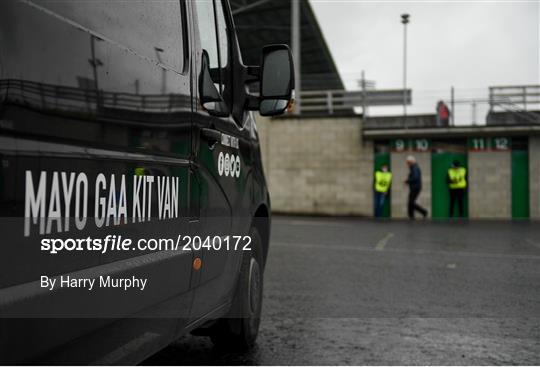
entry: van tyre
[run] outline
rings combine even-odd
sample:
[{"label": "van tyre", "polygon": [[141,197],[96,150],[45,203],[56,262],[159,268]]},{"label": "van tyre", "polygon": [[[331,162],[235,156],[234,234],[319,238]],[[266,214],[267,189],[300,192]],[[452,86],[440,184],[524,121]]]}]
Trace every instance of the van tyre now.
[{"label": "van tyre", "polygon": [[255,227],[250,230],[251,242],[251,251],[243,251],[241,270],[235,294],[229,314],[224,318],[219,320],[213,327],[210,334],[211,339],[215,346],[235,350],[243,350],[251,348],[255,343],[258,333],[262,306],[263,284],[263,274],[264,268],[262,242],[259,232]]}]

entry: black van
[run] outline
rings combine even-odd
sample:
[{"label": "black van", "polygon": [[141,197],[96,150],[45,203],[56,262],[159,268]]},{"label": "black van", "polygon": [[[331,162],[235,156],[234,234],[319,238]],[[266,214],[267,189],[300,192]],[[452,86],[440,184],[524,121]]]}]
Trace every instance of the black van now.
[{"label": "black van", "polygon": [[0,13],[0,363],[129,364],[139,362],[186,332],[210,336],[214,342],[236,348],[250,348],[257,335],[261,310],[263,273],[270,237],[270,201],[261,162],[258,135],[252,111],[258,110],[262,115],[280,115],[290,106],[294,85],[292,58],[287,45],[272,45],[262,48],[260,66],[243,65],[228,0],[117,0],[1,0]]}]

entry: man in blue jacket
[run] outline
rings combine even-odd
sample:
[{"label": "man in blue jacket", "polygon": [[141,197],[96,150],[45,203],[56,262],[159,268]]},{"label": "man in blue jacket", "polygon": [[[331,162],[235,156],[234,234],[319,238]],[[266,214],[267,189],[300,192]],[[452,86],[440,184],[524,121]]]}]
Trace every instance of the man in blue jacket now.
[{"label": "man in blue jacket", "polygon": [[411,155],[407,157],[406,162],[409,167],[409,175],[405,182],[409,187],[408,206],[408,215],[410,219],[414,219],[414,214],[416,210],[422,214],[423,218],[427,218],[428,211],[424,208],[417,204],[416,201],[421,191],[422,187],[422,182],[421,171],[416,161],[415,157]]}]

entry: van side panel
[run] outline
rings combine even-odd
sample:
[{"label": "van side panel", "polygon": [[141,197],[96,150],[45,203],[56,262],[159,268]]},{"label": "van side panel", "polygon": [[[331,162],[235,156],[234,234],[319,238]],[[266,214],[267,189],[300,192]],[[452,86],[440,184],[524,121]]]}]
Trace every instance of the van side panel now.
[{"label": "van side panel", "polygon": [[[40,241],[45,238],[77,238],[115,236],[127,238],[166,238],[188,232],[191,142],[191,74],[186,41],[185,4],[179,1],[121,2],[94,1],[80,2],[54,1],[24,2],[9,0],[0,3],[0,183],[0,230],[2,234],[0,264],[0,362],[14,362],[37,357],[78,337],[94,332],[124,317],[154,317],[164,315],[154,310],[165,304],[167,321],[155,335],[169,341],[176,331],[189,316],[192,298],[191,284],[192,254],[145,251],[71,252],[52,254],[40,250]],[[103,289],[92,292],[45,291],[38,285],[41,275],[54,277],[66,274],[133,276],[146,276],[149,282],[144,294]],[[159,215],[158,178],[172,182],[177,194],[177,213],[168,217]],[[108,208],[115,205],[116,214],[123,196],[127,198],[127,214],[117,221]],[[114,334],[102,340],[114,351]],[[137,194],[137,181],[148,189]],[[140,200],[138,215],[131,197]],[[29,213],[35,220],[24,220]]]}]

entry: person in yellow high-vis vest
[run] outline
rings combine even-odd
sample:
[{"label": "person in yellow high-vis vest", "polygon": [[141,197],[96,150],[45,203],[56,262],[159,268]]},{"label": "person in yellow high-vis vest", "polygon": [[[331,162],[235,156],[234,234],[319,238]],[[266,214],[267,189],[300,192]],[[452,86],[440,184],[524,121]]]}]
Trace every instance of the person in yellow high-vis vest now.
[{"label": "person in yellow high-vis vest", "polygon": [[457,202],[459,213],[459,217],[465,217],[464,208],[464,203],[465,195],[467,187],[467,171],[465,167],[462,167],[459,161],[455,160],[452,165],[448,170],[447,179],[450,195],[450,201],[449,216],[451,219],[454,215],[454,208]]},{"label": "person in yellow high-vis vest", "polygon": [[375,196],[374,199],[375,213],[375,217],[381,217],[385,202],[387,196],[388,196],[392,180],[392,173],[388,170],[388,165],[385,164],[381,166],[381,169],[375,172],[374,183]]}]

